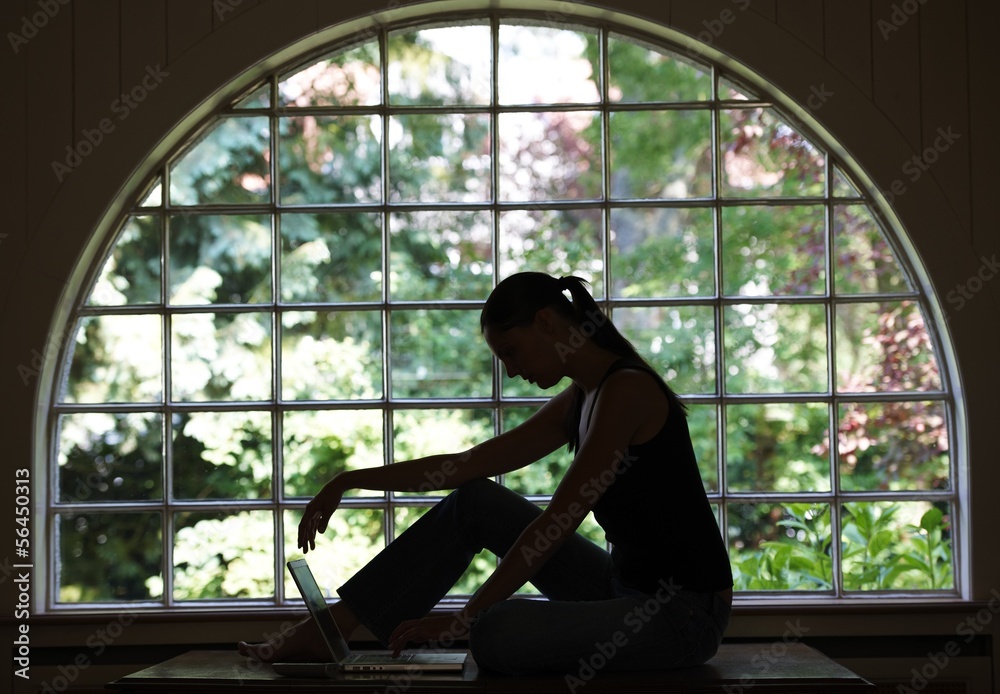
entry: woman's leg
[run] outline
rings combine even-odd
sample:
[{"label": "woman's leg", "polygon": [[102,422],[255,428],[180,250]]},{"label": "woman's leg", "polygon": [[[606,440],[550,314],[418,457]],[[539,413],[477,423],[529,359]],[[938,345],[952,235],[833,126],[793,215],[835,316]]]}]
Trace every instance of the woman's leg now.
[{"label": "woman's leg", "polygon": [[[401,621],[425,616],[460,578],[478,552],[487,549],[503,557],[524,529],[542,512],[539,508],[516,493],[490,480],[474,480],[455,490],[421,517],[338,590],[342,600],[330,606],[331,612],[346,639],[361,622],[384,644]],[[611,597],[612,560],[606,551],[578,534],[565,543],[531,581],[542,594],[553,600],[599,600]],[[318,629],[310,618],[263,643],[254,645],[240,643],[240,652],[263,660],[290,659],[328,659]]]},{"label": "woman's leg", "polygon": [[[400,622],[425,616],[458,580],[479,551],[487,549],[503,557],[527,525],[541,513],[539,508],[519,495],[490,480],[477,480],[465,484],[433,507],[339,589],[338,593],[351,612],[384,644]],[[531,581],[542,594],[553,600],[598,600],[611,597],[612,564],[608,552],[578,534],[561,547]]]},{"label": "woman's leg", "polygon": [[704,662],[715,654],[729,621],[730,606],[714,594],[678,590],[665,581],[658,591],[651,595],[623,589],[617,598],[589,602],[508,600],[485,611],[473,625],[470,637],[470,648],[477,663],[481,668],[509,674],[544,672],[564,674],[572,692],[602,671],[641,670],[693,666]]}]

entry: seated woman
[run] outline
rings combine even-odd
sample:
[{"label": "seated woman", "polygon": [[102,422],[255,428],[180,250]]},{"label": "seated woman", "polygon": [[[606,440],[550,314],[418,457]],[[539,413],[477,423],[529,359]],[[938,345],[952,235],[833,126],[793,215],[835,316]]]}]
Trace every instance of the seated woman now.
[{"label": "seated woman", "polygon": [[[450,644],[465,637],[479,667],[506,673],[551,672],[577,674],[594,663],[607,670],[635,670],[692,666],[714,656],[730,619],[733,580],[726,549],[701,480],[681,401],[603,314],[581,279],[526,272],[503,279],[489,297],[480,317],[484,338],[511,378],[518,376],[546,390],[567,377],[573,381],[520,426],[463,452],[338,473],[307,505],[299,528],[298,545],[308,553],[348,489],[410,491],[434,488],[454,489],[338,590],[341,599],[329,608],[346,639],[362,624],[396,653],[408,644]],[[544,510],[489,479],[539,460],[565,444],[576,454]],[[261,645],[239,644],[243,654],[269,660],[325,656],[318,630],[309,620]],[[463,574],[475,554],[486,548],[501,558],[497,568],[460,611],[445,615],[430,611]],[[574,531],[591,510],[613,548],[610,554]],[[548,600],[508,599],[529,580]]]}]

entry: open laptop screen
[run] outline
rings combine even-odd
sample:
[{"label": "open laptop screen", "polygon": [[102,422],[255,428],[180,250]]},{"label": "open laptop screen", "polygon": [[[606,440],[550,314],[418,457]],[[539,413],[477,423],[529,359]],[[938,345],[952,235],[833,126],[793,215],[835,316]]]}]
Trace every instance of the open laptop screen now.
[{"label": "open laptop screen", "polygon": [[351,655],[350,650],[328,608],[326,600],[305,559],[299,559],[287,562],[288,568],[312,616],[318,625],[335,662],[342,663]]}]

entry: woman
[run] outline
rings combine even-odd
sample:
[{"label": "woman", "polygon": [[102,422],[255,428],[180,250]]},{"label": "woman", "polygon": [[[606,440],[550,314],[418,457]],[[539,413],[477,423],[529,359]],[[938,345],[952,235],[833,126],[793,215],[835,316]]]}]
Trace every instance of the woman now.
[{"label": "woman", "polygon": [[[546,390],[567,377],[573,381],[520,426],[460,454],[432,456],[382,467],[339,472],[306,507],[299,529],[298,545],[308,553],[348,489],[405,491],[455,489],[338,590],[341,600],[329,608],[346,638],[362,624],[396,653],[408,644],[449,644],[466,637],[478,666],[511,674],[548,671],[589,679],[595,669],[632,670],[696,665],[714,656],[730,618],[733,580],[726,550],[700,478],[681,402],[600,310],[581,279],[526,272],[500,281],[481,313],[481,328],[486,341],[511,378],[518,376]],[[489,479],[535,462],[565,444],[576,454],[544,511]],[[457,614],[428,614],[484,547],[502,558],[493,574]],[[314,624],[307,622],[263,645],[239,645],[244,654],[269,659],[324,656]],[[613,547],[610,554],[574,531],[591,510]],[[549,600],[507,600],[528,580]]]}]

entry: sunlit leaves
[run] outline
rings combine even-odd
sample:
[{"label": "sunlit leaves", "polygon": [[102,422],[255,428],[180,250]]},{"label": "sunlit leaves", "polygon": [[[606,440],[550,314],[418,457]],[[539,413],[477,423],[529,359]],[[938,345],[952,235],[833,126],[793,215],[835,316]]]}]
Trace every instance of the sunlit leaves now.
[{"label": "sunlit leaves", "polygon": [[[479,333],[478,306],[498,280],[523,269],[583,277],[642,355],[688,400],[688,422],[703,479],[727,536],[738,589],[757,591],[853,591],[949,589],[954,585],[949,502],[955,487],[943,377],[925,307],[886,226],[844,164],[829,158],[816,136],[768,103],[768,94],[677,48],[655,46],[606,29],[535,24],[505,17],[494,24],[474,18],[457,26],[397,26],[272,73],[252,86],[163,165],[121,227],[67,336],[33,357],[32,369],[64,353],[68,366],[59,396],[57,504],[81,504],[87,513],[55,511],[60,555],[57,593],[61,601],[160,600],[172,581],[174,600],[295,597],[295,590],[274,569],[293,554],[300,504],[337,472],[466,448],[526,419],[537,407],[538,388],[502,373],[494,384],[494,362]],[[331,591],[423,512],[425,498],[362,490],[335,518],[315,571]],[[563,449],[503,479],[508,486],[525,494],[551,494],[572,458]],[[493,559],[479,555],[454,590],[473,592],[493,567]],[[112,500],[150,505],[147,513],[103,513]],[[601,543],[603,533],[589,519],[580,531]],[[858,501],[858,493],[877,493],[891,500]],[[162,564],[169,543],[177,570]]]}]

